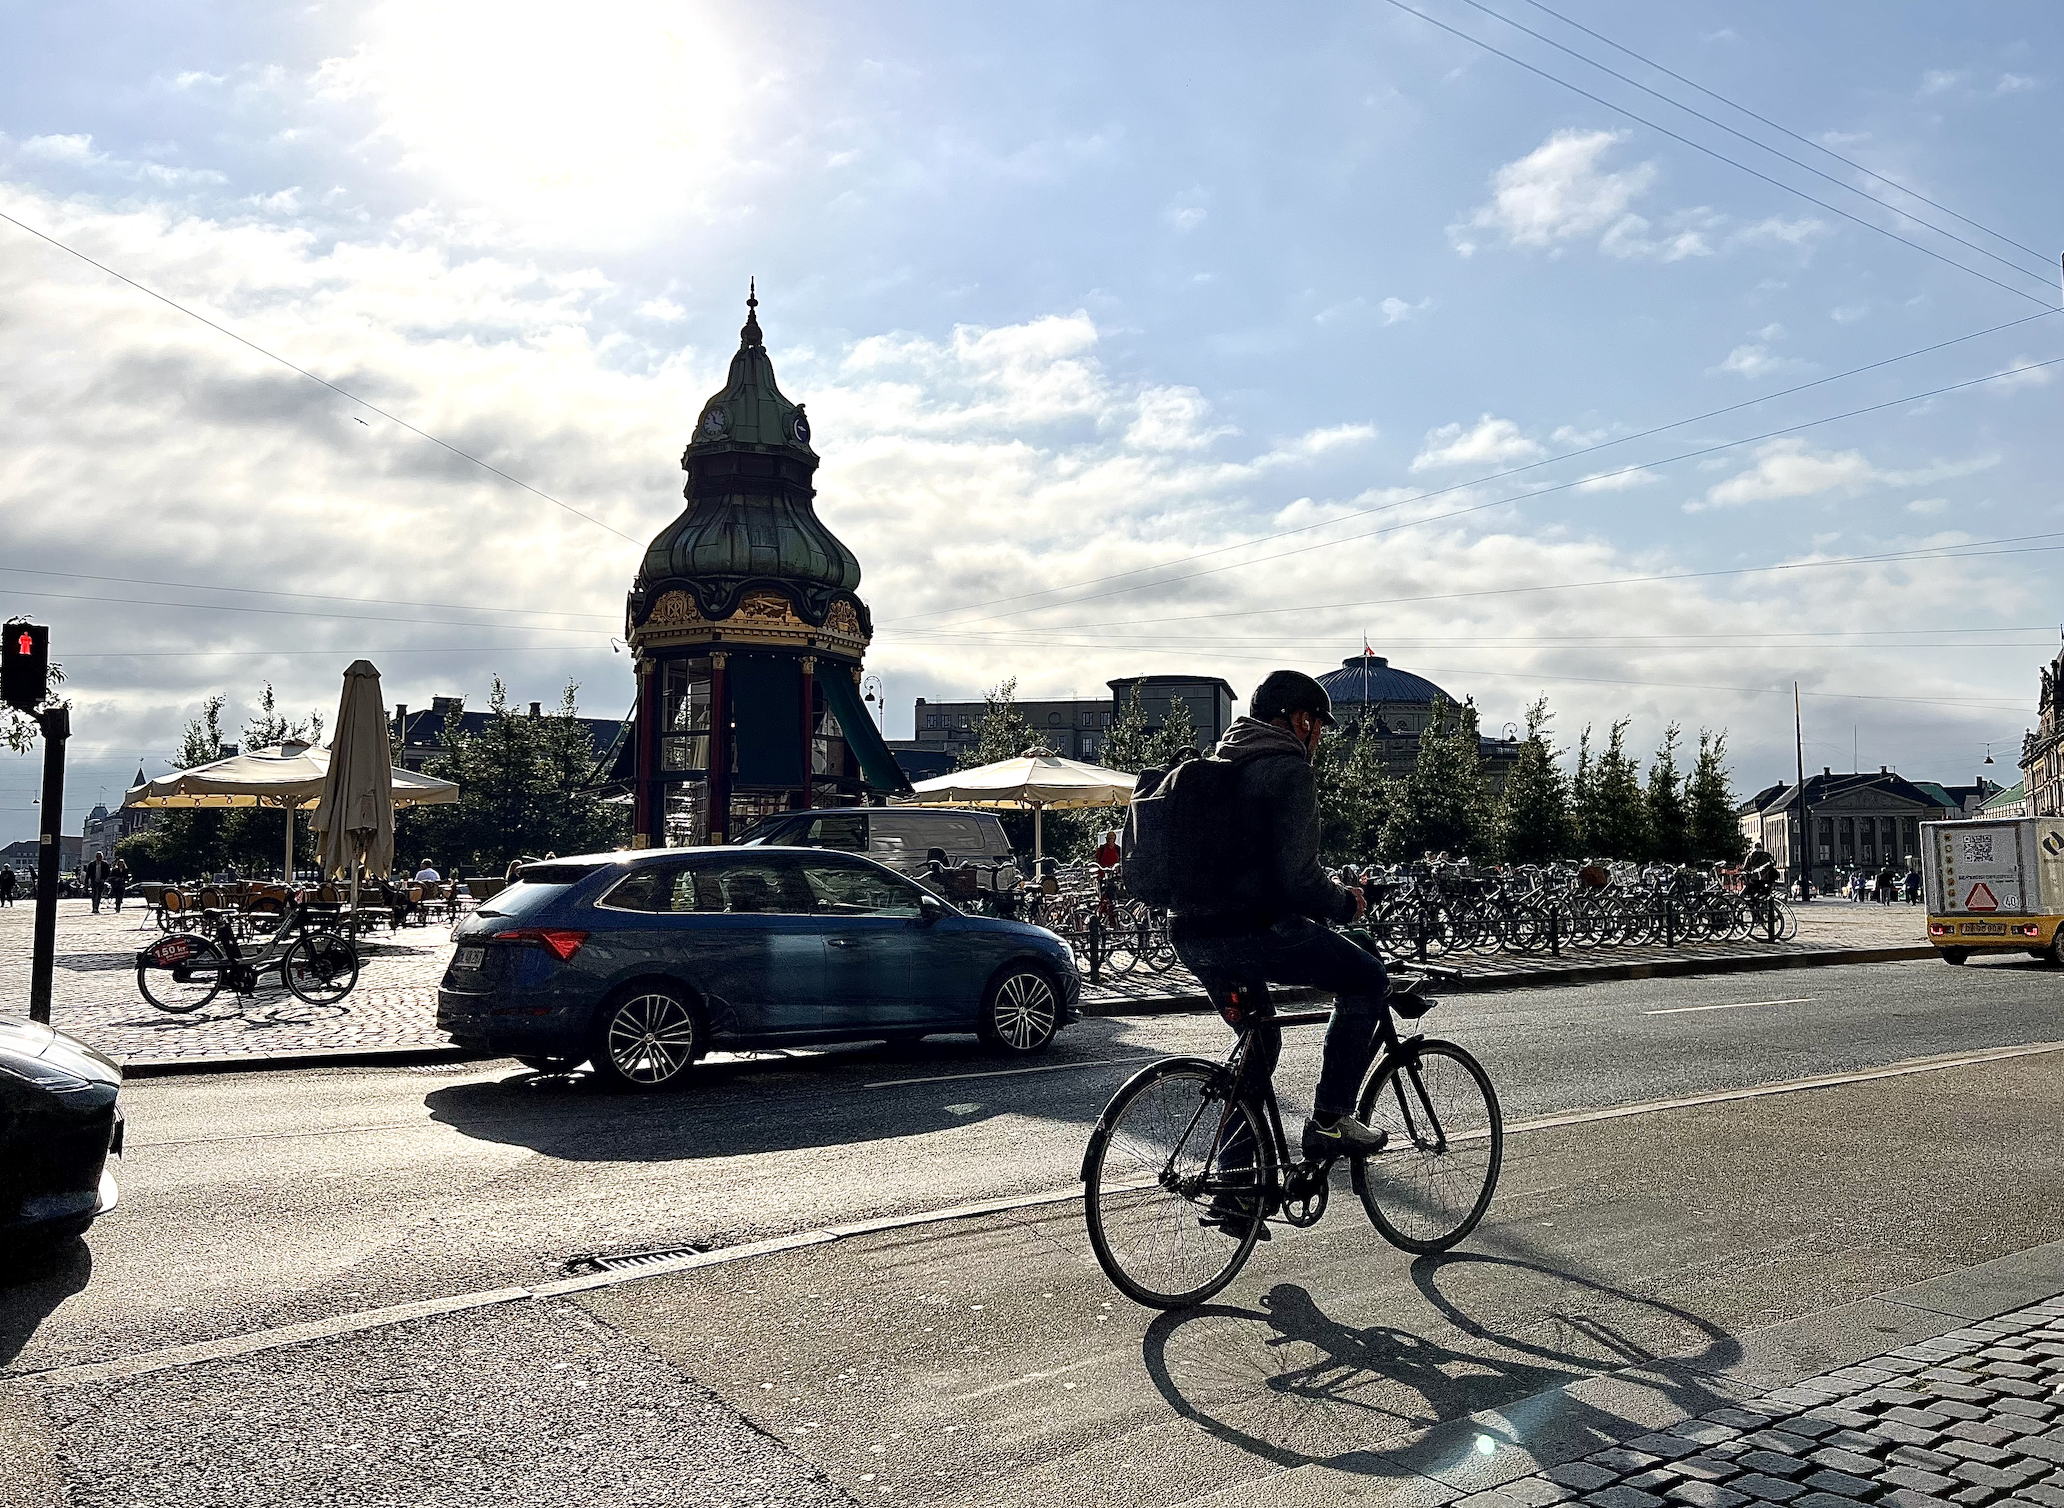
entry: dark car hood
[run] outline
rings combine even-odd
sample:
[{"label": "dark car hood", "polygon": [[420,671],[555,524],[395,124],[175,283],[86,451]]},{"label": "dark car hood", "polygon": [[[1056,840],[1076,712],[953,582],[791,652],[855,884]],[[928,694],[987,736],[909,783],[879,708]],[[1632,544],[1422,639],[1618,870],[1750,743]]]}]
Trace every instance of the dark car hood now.
[{"label": "dark car hood", "polygon": [[119,1065],[87,1044],[45,1025],[11,1017],[0,1017],[0,1053],[31,1059],[39,1059],[89,1081],[120,1084],[123,1072]]}]

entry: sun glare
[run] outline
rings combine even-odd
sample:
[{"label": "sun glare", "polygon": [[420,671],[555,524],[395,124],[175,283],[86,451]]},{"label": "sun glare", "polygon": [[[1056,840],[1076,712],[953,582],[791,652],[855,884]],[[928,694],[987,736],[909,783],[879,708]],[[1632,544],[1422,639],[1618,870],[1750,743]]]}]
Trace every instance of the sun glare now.
[{"label": "sun glare", "polygon": [[382,117],[380,134],[401,145],[406,167],[435,177],[457,196],[502,215],[528,220],[578,216],[586,229],[622,228],[689,200],[723,170],[742,95],[734,52],[713,16],[697,7],[612,0],[577,5],[499,0],[460,0],[443,4],[389,4],[372,13],[368,38],[352,56],[325,64],[324,83],[335,94],[371,101]]}]

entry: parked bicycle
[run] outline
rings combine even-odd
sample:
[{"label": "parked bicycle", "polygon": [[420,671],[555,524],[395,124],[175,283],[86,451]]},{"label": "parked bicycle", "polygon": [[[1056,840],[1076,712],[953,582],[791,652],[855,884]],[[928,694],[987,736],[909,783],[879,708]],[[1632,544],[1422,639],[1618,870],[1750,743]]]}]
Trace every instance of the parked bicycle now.
[{"label": "parked bicycle", "polygon": [[168,934],[137,954],[137,984],[149,1004],[171,1014],[188,1014],[207,1005],[225,986],[238,996],[254,996],[264,975],[270,975],[298,998],[310,1004],[331,1005],[348,995],[357,982],[361,964],[355,944],[341,932],[312,924],[304,902],[287,901],[278,926],[265,936],[256,956],[246,956],[240,944],[237,920],[231,913],[213,907],[203,911],[200,931]]},{"label": "parked bicycle", "polygon": [[[1090,1243],[1105,1273],[1121,1291],[1140,1303],[1169,1310],[1203,1303],[1237,1276],[1272,1218],[1298,1228],[1315,1225],[1327,1208],[1333,1160],[1292,1159],[1272,1084],[1246,1085],[1242,1077],[1258,1030],[1325,1022],[1330,1010],[1274,1013],[1265,984],[1246,982],[1212,990],[1213,1002],[1239,1035],[1225,1061],[1175,1056],[1149,1065],[1122,1086],[1103,1112],[1086,1148],[1081,1173]],[[1374,1227],[1392,1244],[1416,1255],[1446,1251],[1474,1230],[1493,1197],[1502,1160],[1503,1119],[1493,1086],[1479,1062],[1455,1043],[1419,1036],[1400,1038],[1394,1017],[1419,1018],[1437,1003],[1420,992],[1425,980],[1399,972],[1378,1029],[1378,1051],[1358,1101],[1357,1118],[1390,1134],[1383,1153],[1351,1162],[1352,1183]]]}]

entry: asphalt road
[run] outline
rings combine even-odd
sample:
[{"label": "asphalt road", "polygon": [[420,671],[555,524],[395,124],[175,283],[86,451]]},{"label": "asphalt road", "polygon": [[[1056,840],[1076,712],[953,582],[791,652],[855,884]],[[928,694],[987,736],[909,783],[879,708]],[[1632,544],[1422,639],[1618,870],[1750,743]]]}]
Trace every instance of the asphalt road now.
[{"label": "asphalt road", "polygon": [[[549,1280],[581,1253],[683,1243],[728,1244],[845,1221],[1063,1188],[1074,1180],[1087,1129],[1112,1091],[1144,1059],[1170,1052],[1222,1053],[1229,1035],[1213,1016],[1099,1019],[1073,1027],[1031,1071],[1006,1071],[970,1038],[710,1066],[688,1090],[651,1099],[602,1094],[585,1078],[539,1078],[513,1066],[260,1073],[134,1081],[124,1092],[130,1122],[122,1207],[60,1260],[0,1295],[0,1373],[87,1361],[443,1294]],[[1422,1025],[1467,1045],[1491,1070],[1509,1122],[1571,1108],[1618,1105],[1864,1067],[1971,1048],[2064,1040],[2064,979],[2031,961],[1952,968],[1929,962],[1450,997]],[[1316,1077],[1319,1031],[1293,1031],[1277,1079],[1295,1108]]]},{"label": "asphalt road", "polygon": [[[122,1484],[148,1475],[161,1502],[290,1502],[280,1483],[313,1480],[367,1502],[413,1502],[411,1460],[442,1498],[520,1502],[647,1500],[653,1452],[720,1453],[738,1469],[677,1501],[814,1502],[838,1498],[1168,1504],[1261,1486],[1288,1472],[1380,1471],[1375,1445],[1401,1431],[1653,1354],[1725,1348],[1734,1333],[2064,1234],[2064,1148],[2055,1132],[2062,1054],[1514,1135],[1493,1214],[1456,1259],[1411,1263],[1376,1239],[1344,1185],[1324,1226],[1270,1242],[1216,1307],[1172,1322],[1133,1308],[1096,1273],[1072,1203],[867,1237],[554,1302],[458,1316],[51,1395],[26,1426],[85,1502],[122,1500]],[[1228,1035],[1214,1017],[1181,1016],[1084,1022],[1029,1071],[1004,1071],[968,1039],[711,1065],[686,1092],[640,1100],[514,1069],[324,1070],[145,1080],[131,1084],[124,1204],[82,1243],[0,1291],[0,1377],[448,1294],[551,1280],[579,1253],[688,1242],[717,1244],[1071,1185],[1093,1116],[1138,1061],[1175,1050],[1221,1054]],[[1499,1085],[1509,1124],[1565,1110],[1634,1105],[1982,1048],[2064,1041],[2064,977],[2019,960],[1957,970],[1932,962],[1451,997],[1423,1025],[1477,1052]],[[1278,1080],[1295,1108],[1316,1076],[1318,1031],[1294,1032]],[[226,1489],[221,1458],[271,1450],[278,1461]]]}]

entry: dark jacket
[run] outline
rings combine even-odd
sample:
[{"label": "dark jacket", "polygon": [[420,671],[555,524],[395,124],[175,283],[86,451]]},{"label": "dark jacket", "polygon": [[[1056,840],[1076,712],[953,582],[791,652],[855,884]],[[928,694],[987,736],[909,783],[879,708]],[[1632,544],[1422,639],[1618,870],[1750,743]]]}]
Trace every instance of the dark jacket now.
[{"label": "dark jacket", "polygon": [[1332,879],[1318,863],[1320,832],[1315,779],[1306,750],[1286,731],[1248,717],[1239,717],[1213,753],[1235,766],[1237,819],[1242,860],[1213,890],[1223,894],[1223,904],[1181,911],[1182,930],[1192,933],[1260,931],[1283,917],[1302,916],[1316,921],[1345,922],[1353,918],[1356,903],[1349,890]]}]

